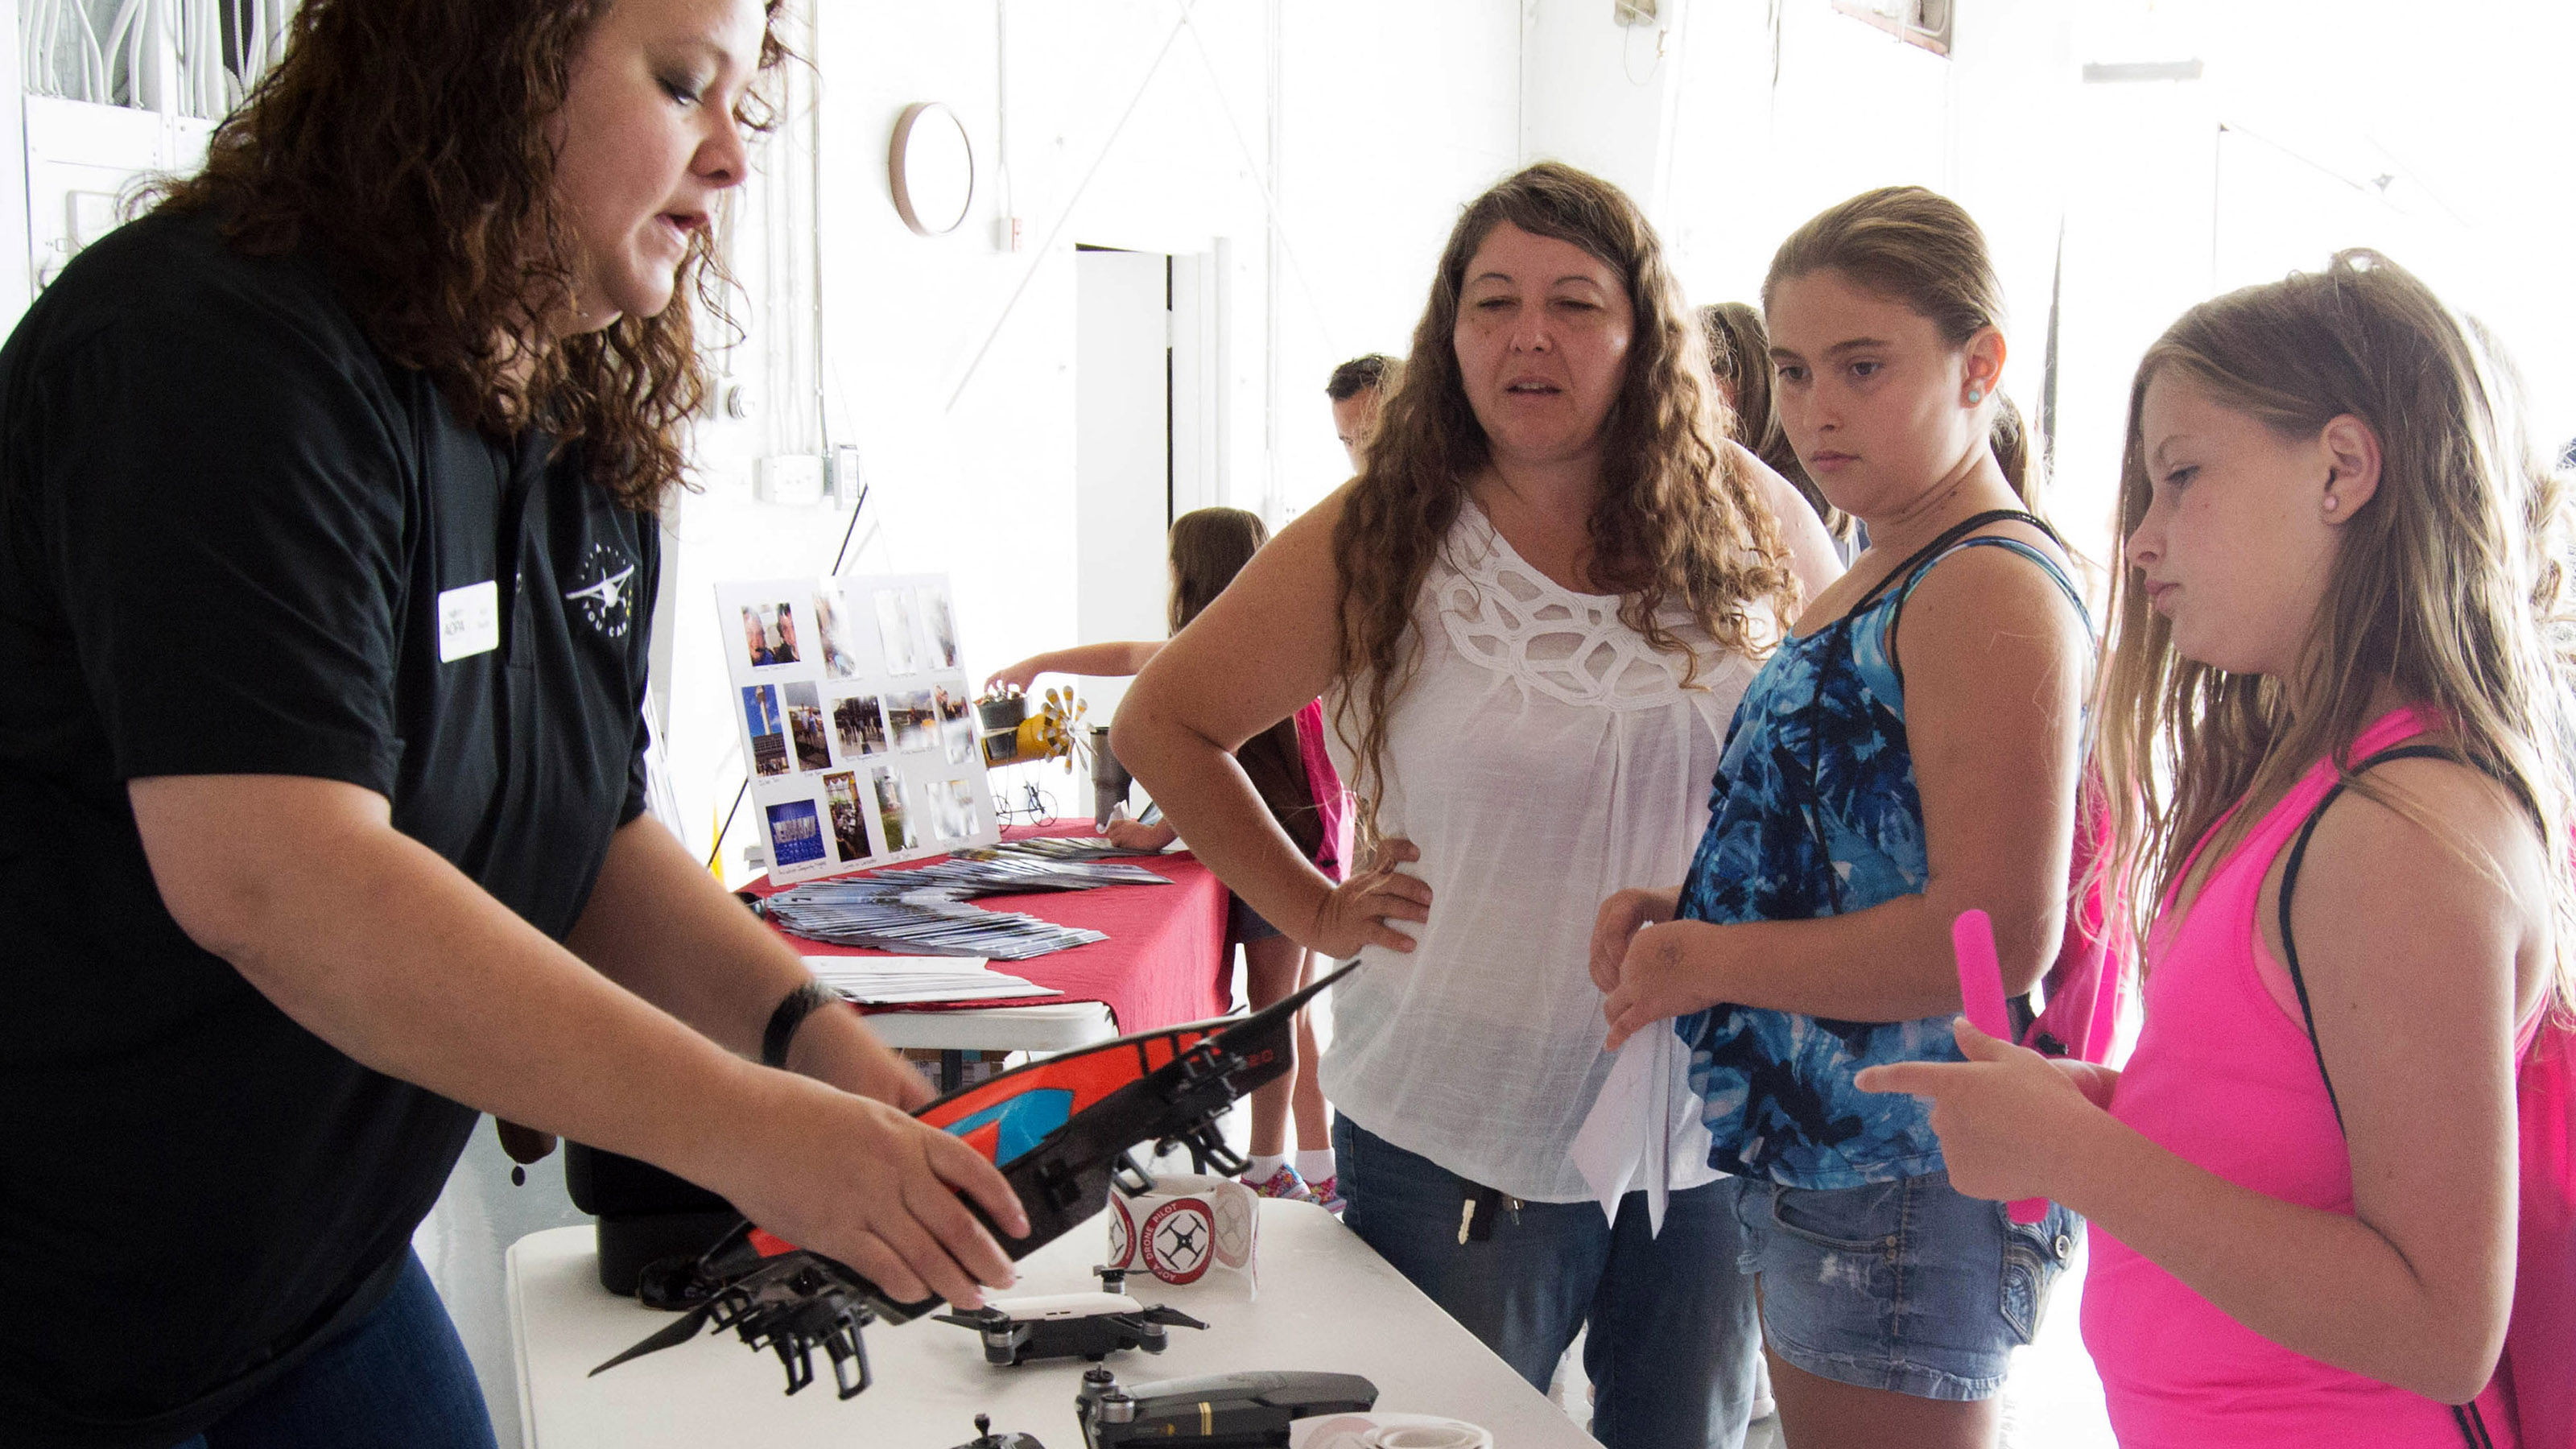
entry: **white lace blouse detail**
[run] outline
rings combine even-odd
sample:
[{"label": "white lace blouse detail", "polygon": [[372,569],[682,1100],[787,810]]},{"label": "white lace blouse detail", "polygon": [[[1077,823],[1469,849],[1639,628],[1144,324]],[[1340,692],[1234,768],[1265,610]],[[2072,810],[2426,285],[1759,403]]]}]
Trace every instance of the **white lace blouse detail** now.
[{"label": "white lace blouse detail", "polygon": [[1670,705],[1681,693],[1685,666],[1683,656],[1657,651],[1619,619],[1617,596],[1573,594],[1521,560],[1472,507],[1453,540],[1449,574],[1434,594],[1446,634],[1461,656],[1502,671],[1570,706],[1630,709]]},{"label": "white lace blouse detail", "polygon": [[[1384,833],[1412,840],[1435,901],[1410,953],[1366,948],[1362,969],[1331,994],[1334,1038],[1322,1064],[1325,1092],[1358,1125],[1463,1177],[1530,1201],[1582,1201],[1589,1193],[1567,1154],[1608,1070],[1601,996],[1588,977],[1588,941],[1599,903],[1620,888],[1678,885],[1708,818],[1708,797],[1726,727],[1755,663],[1719,649],[1685,614],[1664,621],[1698,660],[1698,679],[1684,688],[1690,657],[1656,651],[1618,620],[1617,598],[1571,593],[1519,557],[1472,504],[1463,511],[1416,602],[1417,666],[1388,713],[1377,822]],[[1356,762],[1337,729],[1327,743],[1345,780],[1358,782]]]}]

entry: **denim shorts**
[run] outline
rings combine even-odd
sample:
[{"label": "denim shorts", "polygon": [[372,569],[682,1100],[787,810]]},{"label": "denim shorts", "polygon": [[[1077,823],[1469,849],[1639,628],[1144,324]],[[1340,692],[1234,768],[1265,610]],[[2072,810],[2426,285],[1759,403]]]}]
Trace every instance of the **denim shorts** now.
[{"label": "denim shorts", "polygon": [[1803,1189],[1737,1178],[1736,1214],[1746,1233],[1740,1270],[1761,1275],[1763,1327],[1769,1349],[1801,1370],[1838,1382],[1936,1400],[1972,1401],[1996,1394],[2007,1377],[2011,1349],[2033,1341],[2051,1286],[2071,1258],[2082,1221],[2054,1202],[2040,1224],[2011,1224],[2003,1204],[1966,1197],[1950,1187],[1945,1171],[1901,1180],[1841,1189]]},{"label": "denim shorts", "polygon": [[1255,912],[1238,896],[1229,896],[1227,939],[1230,943],[1244,944],[1282,935],[1281,931]]}]

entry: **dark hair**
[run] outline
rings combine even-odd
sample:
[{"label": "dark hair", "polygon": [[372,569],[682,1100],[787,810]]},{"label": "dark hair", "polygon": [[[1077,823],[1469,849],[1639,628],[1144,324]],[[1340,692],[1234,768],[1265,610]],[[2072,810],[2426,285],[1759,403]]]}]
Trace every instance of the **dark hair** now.
[{"label": "dark hair", "polygon": [[1334,368],[1326,388],[1328,398],[1335,403],[1346,401],[1362,392],[1383,386],[1390,372],[1401,366],[1397,360],[1380,353],[1368,353],[1344,362]]},{"label": "dark hair", "polygon": [[[722,290],[731,284],[704,228],[692,235],[670,305],[655,317],[624,316],[604,330],[549,339],[537,324],[570,306],[575,278],[575,246],[556,194],[552,122],[565,104],[575,55],[614,0],[541,0],[464,4],[449,0],[306,0],[294,14],[282,59],[214,133],[203,170],[145,194],[159,211],[216,213],[228,242],[251,255],[280,255],[311,243],[326,257],[345,299],[374,344],[397,364],[427,373],[467,423],[495,436],[542,426],[563,445],[582,443],[588,479],[625,505],[648,512],[685,475],[684,428],[708,386],[694,343],[699,308],[723,319]],[[787,57],[773,30],[783,0],[768,0],[759,66],[766,73]],[[765,126],[767,109],[755,99],[743,124]]]},{"label": "dark hair", "polygon": [[[1983,328],[2001,328],[2005,314],[2001,287],[1980,228],[1959,204],[1920,186],[1897,186],[1865,192],[1824,211],[1794,232],[1777,250],[1761,292],[1767,310],[1781,282],[1819,271],[1838,271],[1863,288],[1896,301],[1932,322],[1944,343],[1959,348]],[[2025,506],[2037,512],[2026,434],[2020,413],[1998,384],[1989,441],[2001,469]]]},{"label": "dark hair", "polygon": [[1745,302],[1724,302],[1704,305],[1699,311],[1713,377],[1732,386],[1735,401],[1726,416],[1731,436],[1796,489],[1836,539],[1849,538],[1856,522],[1826,499],[1797,458],[1773,405],[1773,375],[1766,329],[1761,313]]},{"label": "dark hair", "polygon": [[1642,210],[1610,182],[1561,163],[1543,161],[1502,181],[1464,209],[1444,249],[1413,344],[1335,527],[1340,637],[1336,672],[1346,685],[1334,707],[1335,727],[1357,755],[1362,824],[1372,830],[1390,707],[1410,677],[1420,588],[1467,497],[1468,482],[1490,461],[1490,444],[1466,394],[1454,336],[1467,269],[1488,235],[1501,224],[1572,244],[1608,266],[1625,288],[1634,316],[1625,374],[1601,430],[1602,492],[1586,525],[1595,584],[1621,596],[1619,619],[1658,651],[1683,654],[1695,681],[1698,657],[1670,626],[1671,611],[1686,612],[1717,647],[1750,655],[1760,651],[1771,627],[1753,608],[1761,600],[1781,619],[1793,617],[1799,591],[1773,514],[1737,454],[1723,446],[1699,332]]},{"label": "dark hair", "polygon": [[1169,531],[1169,555],[1172,580],[1168,616],[1171,633],[1177,634],[1199,615],[1236,576],[1268,538],[1268,529],[1257,514],[1231,507],[1209,507],[1191,511],[1174,520]]}]

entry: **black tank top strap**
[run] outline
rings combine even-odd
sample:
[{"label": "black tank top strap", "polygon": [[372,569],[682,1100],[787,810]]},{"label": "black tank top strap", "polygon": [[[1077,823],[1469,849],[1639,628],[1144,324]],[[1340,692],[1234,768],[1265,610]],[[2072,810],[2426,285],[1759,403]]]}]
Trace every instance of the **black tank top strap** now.
[{"label": "black tank top strap", "polygon": [[2016,509],[1994,509],[1980,512],[1951,526],[1880,579],[1846,609],[1845,617],[1854,617],[1890,591],[1902,588],[1966,536],[1997,522],[2017,522],[2038,529],[2065,551],[2067,544],[2048,523],[2028,512]]}]

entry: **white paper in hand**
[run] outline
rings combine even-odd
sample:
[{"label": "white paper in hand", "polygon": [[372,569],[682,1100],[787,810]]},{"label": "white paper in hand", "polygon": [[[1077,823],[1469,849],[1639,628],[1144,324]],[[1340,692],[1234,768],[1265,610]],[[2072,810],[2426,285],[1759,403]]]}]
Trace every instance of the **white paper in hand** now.
[{"label": "white paper in hand", "polygon": [[1607,1217],[1614,1223],[1622,1197],[1633,1191],[1646,1192],[1651,1235],[1659,1235],[1671,1190],[1700,1186],[1719,1175],[1707,1165],[1711,1139],[1688,1079],[1689,1053],[1669,1023],[1657,1023],[1633,1034],[1614,1059],[1612,1068],[1571,1149],[1571,1156]]}]

